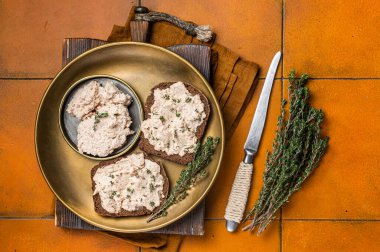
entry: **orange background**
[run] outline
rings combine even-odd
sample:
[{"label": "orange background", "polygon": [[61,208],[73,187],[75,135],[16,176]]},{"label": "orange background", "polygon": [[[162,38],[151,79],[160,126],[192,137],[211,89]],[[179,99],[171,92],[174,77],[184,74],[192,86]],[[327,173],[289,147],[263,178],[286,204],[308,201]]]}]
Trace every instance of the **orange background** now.
[{"label": "orange background", "polygon": [[[375,251],[380,249],[380,158],[378,150],[380,141],[380,34],[380,2],[375,0],[361,1],[351,1],[242,0],[238,1],[202,0],[183,1],[177,0],[145,0],[144,5],[153,10],[167,12],[199,24],[211,24],[217,34],[217,41],[239,54],[261,65],[260,81],[253,97],[226,151],[225,160],[216,184],[207,197],[206,224],[206,234],[202,237],[186,237],[180,251],[306,251]],[[0,162],[0,251],[79,251],[83,250],[102,251],[143,251],[118,239],[95,232],[59,229],[54,226],[54,198],[42,177],[34,154],[34,122],[38,105],[44,91],[61,66],[62,39],[68,37],[86,37],[106,39],[114,24],[123,25],[134,1],[118,0],[70,0],[62,1],[40,0],[2,0],[0,6]],[[273,89],[266,125],[259,152],[255,160],[252,192],[248,205],[252,206],[257,197],[261,185],[266,149],[270,151],[282,97],[286,97],[287,75],[291,68],[308,73],[312,78],[308,85],[312,91],[312,104],[326,111],[326,120],[323,126],[323,132],[331,137],[328,150],[319,167],[304,185],[302,190],[296,193],[261,237],[244,232],[230,234],[225,231],[223,216],[226,203],[236,169],[243,156],[242,149],[269,64],[274,54],[278,49],[284,53]]]}]

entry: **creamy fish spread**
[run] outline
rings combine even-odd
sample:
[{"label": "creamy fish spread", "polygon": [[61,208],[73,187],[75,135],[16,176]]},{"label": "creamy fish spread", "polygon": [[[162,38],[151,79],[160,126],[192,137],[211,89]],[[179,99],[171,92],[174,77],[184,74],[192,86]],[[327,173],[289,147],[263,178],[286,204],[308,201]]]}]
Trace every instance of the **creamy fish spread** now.
[{"label": "creamy fish spread", "polygon": [[132,99],[129,95],[122,92],[110,81],[105,81],[102,85],[93,79],[90,83],[80,88],[74,95],[72,99],[69,103],[66,111],[81,120],[78,126],[77,131],[78,149],[80,153],[85,153],[100,157],[104,157],[110,154],[116,149],[123,145],[127,141],[127,136],[135,133],[130,128],[132,121],[128,111],[127,106],[131,104]]},{"label": "creamy fish spread", "polygon": [[78,90],[76,92],[69,104],[66,110],[69,113],[80,119],[84,117],[93,111],[98,106],[100,102],[99,95],[99,90],[100,86],[98,82],[96,81],[91,81],[90,83],[82,87]]},{"label": "creamy fish spread", "polygon": [[144,207],[151,211],[156,207],[160,205],[161,200],[166,196],[163,194],[164,184],[164,179],[160,172],[160,166],[156,163],[144,158],[143,153],[129,155],[113,164],[112,164],[99,168],[96,172],[93,178],[95,185],[94,195],[99,194],[102,207],[107,211],[111,213],[117,213],[124,209],[128,211],[134,211]]},{"label": "creamy fish spread", "polygon": [[106,156],[113,152],[117,148],[123,145],[126,141],[128,135],[133,134],[133,131],[129,128],[132,122],[127,109],[124,105],[118,104],[108,104],[99,107],[96,109],[96,113],[88,117],[81,121],[77,128],[78,134],[77,138],[78,142],[78,148],[80,152],[102,157]]},{"label": "creamy fish spread", "polygon": [[186,88],[182,82],[178,82],[165,89],[154,89],[154,101],[148,119],[143,121],[142,126],[142,131],[155,150],[162,151],[169,155],[177,154],[183,156],[187,153],[194,153],[197,140],[196,134],[198,126],[202,124],[206,116],[204,104],[201,100],[200,95],[192,95]]}]

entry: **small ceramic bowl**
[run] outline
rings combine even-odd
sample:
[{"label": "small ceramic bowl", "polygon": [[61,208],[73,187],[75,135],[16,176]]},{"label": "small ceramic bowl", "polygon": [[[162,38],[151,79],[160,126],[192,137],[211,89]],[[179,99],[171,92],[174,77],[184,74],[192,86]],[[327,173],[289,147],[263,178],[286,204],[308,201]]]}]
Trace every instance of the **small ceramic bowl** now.
[{"label": "small ceramic bowl", "polygon": [[[143,111],[141,103],[137,95],[130,85],[117,77],[106,75],[92,75],[79,80],[72,85],[65,94],[61,103],[59,111],[59,125],[64,138],[69,145],[79,154],[88,158],[96,160],[108,160],[122,155],[130,150],[139,138],[141,125],[143,118]],[[112,152],[112,153],[105,157],[94,156],[86,153],[80,153],[77,146],[77,128],[81,120],[70,114],[66,110],[69,103],[78,89],[89,83],[92,80],[97,80],[102,85],[105,81],[109,81],[111,80],[116,87],[123,92],[131,96],[132,102],[128,107],[129,114],[132,119],[132,124],[130,128],[134,131],[134,134],[127,136],[127,140],[123,145]]]}]

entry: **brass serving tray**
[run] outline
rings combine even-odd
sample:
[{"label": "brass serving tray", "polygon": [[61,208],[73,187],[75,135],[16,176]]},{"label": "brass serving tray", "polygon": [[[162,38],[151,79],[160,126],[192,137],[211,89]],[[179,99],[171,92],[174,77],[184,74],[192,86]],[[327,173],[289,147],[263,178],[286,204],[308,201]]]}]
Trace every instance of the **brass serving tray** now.
[{"label": "brass serving tray", "polygon": [[[121,42],[101,46],[86,52],[75,59],[59,72],[47,89],[41,102],[37,116],[35,134],[35,144],[37,157],[43,176],[56,197],[68,208],[88,223],[107,230],[129,233],[149,231],[161,228],[183,217],[193,209],[205,196],[215,180],[223,157],[224,141],[224,132],[222,116],[218,103],[208,83],[198,71],[189,63],[179,56],[163,48],[149,44],[133,42]],[[189,192],[189,196],[184,200],[170,209],[167,216],[147,223],[147,216],[117,218],[103,217],[94,212],[90,175],[90,169],[99,162],[92,160],[79,154],[68,145],[61,134],[59,124],[59,110],[60,104],[67,90],[77,81],[89,75],[109,75],[114,76],[128,83],[134,90],[143,104],[149,94],[151,88],[160,82],[179,81],[190,83],[202,91],[208,97],[211,107],[211,113],[205,136],[221,136],[221,142],[214,155],[212,161],[208,166],[208,176]],[[159,158],[154,158],[163,163],[172,187],[179,176],[181,170],[185,167]],[[136,144],[128,153],[140,152]]]}]

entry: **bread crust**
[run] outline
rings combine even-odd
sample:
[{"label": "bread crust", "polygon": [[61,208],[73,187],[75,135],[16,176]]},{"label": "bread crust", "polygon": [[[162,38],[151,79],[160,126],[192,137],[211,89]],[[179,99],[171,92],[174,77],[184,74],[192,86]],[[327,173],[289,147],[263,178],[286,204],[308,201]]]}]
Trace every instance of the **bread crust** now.
[{"label": "bread crust", "polygon": [[[194,159],[194,153],[186,153],[183,157],[177,154],[169,155],[162,151],[155,150],[153,145],[151,145],[148,139],[144,137],[143,131],[141,135],[139,143],[139,148],[145,152],[152,155],[157,156],[170,161],[180,164],[185,165]],[[193,95],[199,95],[201,100],[204,105],[204,109],[206,116],[203,121],[202,124],[197,127],[196,134],[197,141],[200,141],[204,134],[211,111],[209,102],[205,95],[199,90],[190,84],[184,83],[187,90]],[[148,96],[144,106],[144,120],[148,119],[151,111],[151,108],[154,103],[154,89],[165,89],[169,87],[176,82],[164,82],[155,86],[151,91],[150,95]]]},{"label": "bread crust", "polygon": [[[144,153],[144,158],[156,163],[160,165],[160,174],[164,177],[163,193],[165,197],[161,198],[160,205],[155,208],[151,211],[144,207],[140,207],[142,208],[132,211],[128,211],[122,208],[120,212],[116,213],[111,213],[104,209],[101,204],[101,199],[98,193],[93,196],[94,206],[95,212],[102,216],[113,217],[117,217],[138,216],[147,215],[153,213],[157,209],[162,206],[166,199],[168,195],[169,189],[169,181],[164,168],[162,164],[154,160],[150,157]],[[92,189],[93,193],[95,189],[95,182],[93,178],[99,168],[107,166],[115,163],[123,158],[127,157],[125,156],[111,160],[103,161],[98,164],[92,168],[91,173]]]}]

